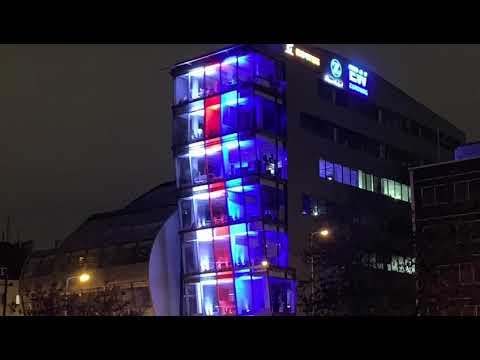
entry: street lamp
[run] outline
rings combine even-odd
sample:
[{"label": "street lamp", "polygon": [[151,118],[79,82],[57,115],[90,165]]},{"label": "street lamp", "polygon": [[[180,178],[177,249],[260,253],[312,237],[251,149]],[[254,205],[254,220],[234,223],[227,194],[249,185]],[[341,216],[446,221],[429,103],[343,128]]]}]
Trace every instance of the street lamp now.
[{"label": "street lamp", "polygon": [[[74,276],[71,276],[66,278],[65,287],[65,302],[67,306],[68,290],[69,282],[74,279],[78,279],[81,283],[84,283],[89,281],[91,277],[90,274],[86,273],[82,273],[82,274]],[[64,314],[66,317],[67,315],[67,309],[65,309]]]},{"label": "street lamp", "polygon": [[323,238],[327,238],[330,234],[330,230],[327,228],[323,228],[318,231],[310,233],[310,244],[311,266],[311,296],[312,316],[314,313],[314,261],[313,246],[313,242],[315,235],[319,235]]}]

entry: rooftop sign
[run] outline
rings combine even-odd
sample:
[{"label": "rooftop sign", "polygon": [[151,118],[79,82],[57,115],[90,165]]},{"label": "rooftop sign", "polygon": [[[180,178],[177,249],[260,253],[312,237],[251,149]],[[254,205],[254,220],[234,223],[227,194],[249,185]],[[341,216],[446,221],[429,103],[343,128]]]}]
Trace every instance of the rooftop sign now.
[{"label": "rooftop sign", "polygon": [[320,59],[317,57],[305,51],[298,48],[293,44],[286,44],[285,47],[285,53],[291,56],[297,57],[302,59],[316,66],[320,66]]}]

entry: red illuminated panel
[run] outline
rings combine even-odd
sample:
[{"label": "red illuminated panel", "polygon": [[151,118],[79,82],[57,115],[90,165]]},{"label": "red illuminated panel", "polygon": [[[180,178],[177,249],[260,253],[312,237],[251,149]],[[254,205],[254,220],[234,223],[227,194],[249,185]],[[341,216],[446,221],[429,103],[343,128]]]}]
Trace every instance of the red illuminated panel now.
[{"label": "red illuminated panel", "polygon": [[235,292],[233,280],[233,275],[231,271],[227,273],[218,275],[217,278],[217,292],[219,307],[219,311],[221,315],[236,315],[235,296]]},{"label": "red illuminated panel", "polygon": [[214,229],[214,254],[217,271],[224,271],[232,268],[231,254],[230,245],[229,226],[217,228]]},{"label": "red illuminated panel", "polygon": [[205,104],[205,131],[206,137],[220,136],[220,117],[221,113],[220,108],[221,96],[216,96],[211,98],[206,99]]}]

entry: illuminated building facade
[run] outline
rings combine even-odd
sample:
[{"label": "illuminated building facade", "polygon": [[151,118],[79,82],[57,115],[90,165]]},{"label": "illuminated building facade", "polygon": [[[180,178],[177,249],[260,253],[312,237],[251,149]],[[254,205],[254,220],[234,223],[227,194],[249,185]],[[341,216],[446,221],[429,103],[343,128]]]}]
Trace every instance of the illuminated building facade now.
[{"label": "illuminated building facade", "polygon": [[345,292],[344,314],[400,313],[415,302],[413,251],[411,244],[409,166],[451,159],[456,146],[464,141],[465,134],[360,64],[324,50],[302,45],[237,45],[177,65],[171,70],[174,84],[173,115],[173,152],[175,160],[182,260],[182,315],[254,315],[303,313],[297,303],[299,282],[310,278],[309,268],[300,254],[308,245],[309,234],[325,224],[349,229],[352,234],[345,246],[356,251],[340,267],[353,290]]},{"label": "illuminated building facade", "polygon": [[187,315],[236,315],[295,314],[295,281],[293,272],[288,269],[288,237],[286,229],[286,199],[288,159],[286,142],[285,91],[284,69],[281,63],[265,55],[246,48],[234,48],[195,62],[193,66],[183,65],[175,69],[174,137],[173,141],[175,154],[183,261],[184,299],[183,313]]}]

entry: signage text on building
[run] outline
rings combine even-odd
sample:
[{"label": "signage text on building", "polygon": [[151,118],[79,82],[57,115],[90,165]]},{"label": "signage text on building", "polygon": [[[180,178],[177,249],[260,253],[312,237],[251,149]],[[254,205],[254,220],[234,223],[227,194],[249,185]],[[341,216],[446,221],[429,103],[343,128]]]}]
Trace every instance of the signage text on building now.
[{"label": "signage text on building", "polygon": [[344,84],[342,78],[343,70],[342,65],[340,61],[334,58],[330,62],[329,72],[324,76],[324,81],[339,88],[343,88]]},{"label": "signage text on building", "polygon": [[367,87],[368,73],[354,65],[350,64],[348,65],[349,75],[349,88],[363,95],[368,96],[369,93]]},{"label": "signage text on building", "polygon": [[314,65],[319,66],[320,66],[320,59],[317,57],[305,51],[298,48],[293,44],[286,44],[285,47],[285,53],[291,56],[294,56],[302,59]]}]

